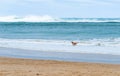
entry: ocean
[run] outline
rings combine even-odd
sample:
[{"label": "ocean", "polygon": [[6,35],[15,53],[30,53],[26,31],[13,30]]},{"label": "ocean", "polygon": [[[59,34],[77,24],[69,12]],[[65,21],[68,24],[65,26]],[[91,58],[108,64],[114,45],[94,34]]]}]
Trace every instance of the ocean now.
[{"label": "ocean", "polygon": [[[43,20],[41,19],[37,21],[36,22],[34,18],[32,22],[30,18],[28,21],[24,19],[14,18],[13,20],[5,19],[4,20],[0,19],[0,47],[11,48],[23,49],[28,50],[42,51],[55,52],[63,52],[78,53],[97,54],[117,55],[120,55],[120,18],[63,18],[57,19],[49,18],[48,16],[47,20],[45,19]],[[78,45],[74,46],[71,44],[71,40],[72,41],[78,42]]]}]

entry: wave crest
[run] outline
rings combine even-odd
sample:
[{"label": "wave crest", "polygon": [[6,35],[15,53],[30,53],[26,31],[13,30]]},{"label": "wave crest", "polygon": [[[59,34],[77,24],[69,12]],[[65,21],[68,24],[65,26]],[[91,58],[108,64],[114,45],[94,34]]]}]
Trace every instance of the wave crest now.
[{"label": "wave crest", "polygon": [[53,22],[57,21],[57,19],[47,15],[43,16],[38,16],[31,15],[23,17],[15,16],[6,16],[0,17],[0,22]]},{"label": "wave crest", "polygon": [[18,16],[1,16],[0,18],[0,22],[120,22],[120,18],[57,18],[50,16],[46,15],[42,16],[30,15],[22,17]]}]

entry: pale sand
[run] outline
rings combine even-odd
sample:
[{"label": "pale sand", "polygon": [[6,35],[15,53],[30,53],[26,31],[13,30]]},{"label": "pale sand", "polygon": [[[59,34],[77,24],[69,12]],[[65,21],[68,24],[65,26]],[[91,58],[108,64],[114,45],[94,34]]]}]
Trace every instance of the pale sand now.
[{"label": "pale sand", "polygon": [[1,56],[0,61],[0,76],[120,76],[120,65],[106,64],[89,63],[85,63],[71,62],[56,61],[46,60],[37,60],[23,59],[7,58],[2,58]]}]

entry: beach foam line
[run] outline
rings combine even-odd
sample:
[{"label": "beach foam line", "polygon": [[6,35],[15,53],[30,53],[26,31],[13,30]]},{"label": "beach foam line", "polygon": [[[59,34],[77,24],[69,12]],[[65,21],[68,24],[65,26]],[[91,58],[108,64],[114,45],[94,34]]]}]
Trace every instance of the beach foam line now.
[{"label": "beach foam line", "polygon": [[23,49],[30,50],[42,51],[61,52],[65,52],[80,53],[88,53],[103,54],[119,55],[120,55],[120,39],[118,38],[119,39],[107,40],[96,39],[85,41],[79,41],[78,45],[77,46],[73,46],[71,43],[71,41],[59,40],[49,40],[33,39],[0,39],[0,47],[13,48]]}]

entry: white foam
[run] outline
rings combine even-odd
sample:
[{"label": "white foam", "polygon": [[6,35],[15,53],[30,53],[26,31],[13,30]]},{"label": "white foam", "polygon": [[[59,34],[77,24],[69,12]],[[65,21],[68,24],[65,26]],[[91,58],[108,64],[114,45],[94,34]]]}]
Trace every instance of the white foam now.
[{"label": "white foam", "polygon": [[120,39],[118,38],[116,39],[111,39],[113,40],[109,39],[108,40],[106,39],[96,39],[83,41],[79,41],[78,45],[76,46],[72,46],[71,42],[70,41],[52,40],[48,40],[32,39],[0,39],[0,47],[14,48],[23,49],[31,50],[44,51],[62,52],[66,52],[81,53],[92,53],[105,54],[120,55]]},{"label": "white foam", "polygon": [[53,17],[47,15],[43,16],[40,16],[30,15],[28,16],[23,17],[15,16],[6,16],[0,17],[0,22],[55,22],[59,20],[57,18],[53,18]]},{"label": "white foam", "polygon": [[30,15],[22,17],[18,16],[4,16],[0,17],[0,22],[120,22],[120,19],[108,19],[110,18],[106,19],[108,18],[104,19],[92,18],[58,18],[46,15],[42,16]]},{"label": "white foam", "polygon": [[3,16],[1,17],[0,18],[0,22],[16,22],[16,16]]}]

